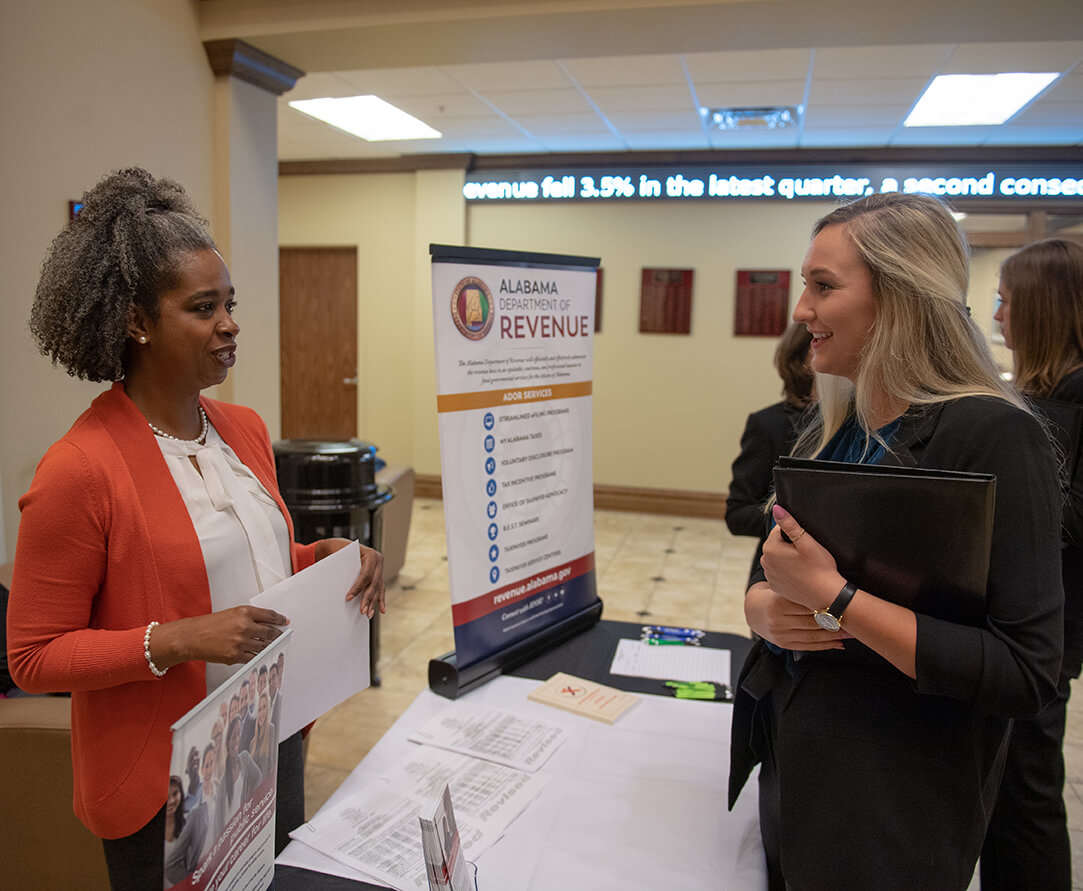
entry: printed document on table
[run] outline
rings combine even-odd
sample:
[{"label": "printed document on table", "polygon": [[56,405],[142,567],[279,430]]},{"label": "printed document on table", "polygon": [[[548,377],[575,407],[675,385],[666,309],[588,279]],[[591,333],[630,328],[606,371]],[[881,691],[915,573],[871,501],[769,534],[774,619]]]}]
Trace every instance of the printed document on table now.
[{"label": "printed document on table", "polygon": [[521,716],[505,710],[458,702],[408,736],[410,741],[430,745],[483,759],[530,772],[536,771],[564,741],[568,731],[561,726]]},{"label": "printed document on table", "polygon": [[620,639],[610,670],[611,674],[667,680],[730,684],[731,670],[731,651],[726,649],[684,645],[662,646],[652,646],[640,640]]},{"label": "printed document on table", "polygon": [[450,786],[464,856],[471,861],[494,843],[543,788],[547,779],[493,763],[427,746],[420,746],[354,795],[290,833],[291,837],[375,880],[401,891],[427,891],[428,885],[418,820],[423,808],[429,808],[445,786]]},{"label": "printed document on table", "polygon": [[361,572],[360,552],[355,542],[250,599],[253,605],[275,610],[289,618],[293,635],[289,667],[281,678],[282,707],[279,731],[280,740],[287,738],[350,696],[369,686],[369,619],[361,614],[357,599],[345,602],[346,594]]}]

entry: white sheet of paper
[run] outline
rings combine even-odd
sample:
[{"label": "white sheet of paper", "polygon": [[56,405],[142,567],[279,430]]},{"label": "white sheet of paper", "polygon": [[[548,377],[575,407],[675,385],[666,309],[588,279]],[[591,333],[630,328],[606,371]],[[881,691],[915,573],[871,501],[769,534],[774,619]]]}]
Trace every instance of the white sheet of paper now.
[{"label": "white sheet of paper", "polygon": [[316,817],[291,832],[289,836],[355,870],[401,891],[423,891],[428,887],[418,817],[424,808],[430,807],[437,790],[450,785],[463,855],[472,860],[497,841],[511,822],[536,798],[549,779],[472,757],[427,746],[408,748],[400,761],[334,808],[324,807]]},{"label": "white sheet of paper", "polygon": [[731,652],[725,649],[690,646],[653,646],[638,640],[620,639],[610,670],[612,674],[678,681],[699,682],[707,681],[726,684],[730,684],[731,668]]},{"label": "white sheet of paper", "polygon": [[[682,700],[666,696],[647,696],[615,726],[598,724],[524,699],[538,681],[501,676],[459,698],[484,707],[512,709],[526,716],[561,724],[570,730],[569,737],[535,775],[552,781],[492,846],[477,857],[478,874],[501,891],[550,891],[554,888],[600,888],[633,891],[678,887],[685,891],[762,891],[767,882],[757,817],[758,807],[754,775],[731,813],[725,808],[731,706]],[[449,702],[426,689],[315,816],[318,824],[348,804],[352,795],[373,785],[401,759],[408,734],[447,708]],[[276,862],[355,879],[365,875],[299,842],[292,842]],[[458,820],[460,797],[451,783]]]},{"label": "white sheet of paper", "polygon": [[359,548],[351,544],[251,599],[253,605],[276,610],[290,619],[290,628],[294,631],[289,660],[282,677],[283,701],[279,732],[279,739],[285,739],[350,696],[369,686],[369,619],[361,614],[357,600],[345,602],[345,595],[358,576],[361,566]]},{"label": "white sheet of paper", "polygon": [[409,739],[414,742],[431,745],[530,772],[537,771],[563,741],[567,733],[564,727],[556,724],[534,720],[502,709],[487,708],[459,701],[409,735]]}]

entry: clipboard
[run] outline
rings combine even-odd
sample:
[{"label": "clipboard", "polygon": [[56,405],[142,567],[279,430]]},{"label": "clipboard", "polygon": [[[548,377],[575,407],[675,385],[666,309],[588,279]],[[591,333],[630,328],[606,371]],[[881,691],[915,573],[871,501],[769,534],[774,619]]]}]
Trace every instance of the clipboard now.
[{"label": "clipboard", "polygon": [[983,625],[995,502],[995,475],[781,457],[774,471],[777,502],[795,517],[798,523],[835,557],[840,573],[866,591],[920,613],[962,624]]}]

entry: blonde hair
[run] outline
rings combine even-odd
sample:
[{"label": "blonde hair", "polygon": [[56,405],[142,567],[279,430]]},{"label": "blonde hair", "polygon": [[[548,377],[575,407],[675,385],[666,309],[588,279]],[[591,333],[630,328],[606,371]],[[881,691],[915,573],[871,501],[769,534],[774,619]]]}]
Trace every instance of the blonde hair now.
[{"label": "blonde hair", "polygon": [[886,397],[891,404],[930,405],[968,396],[993,396],[1023,408],[1023,401],[1000,376],[985,339],[970,317],[966,302],[968,279],[968,253],[965,240],[955,220],[941,202],[929,196],[891,193],[870,196],[840,207],[819,220],[813,229],[813,238],[829,226],[840,225],[871,273],[876,321],[863,348],[855,382],[831,375],[817,375],[816,389],[820,405],[819,422],[801,435],[794,454],[812,455],[824,447],[852,412],[870,439],[879,439],[869,419],[874,416],[874,403]]},{"label": "blonde hair", "polygon": [[1023,392],[1038,396],[1049,396],[1063,377],[1083,365],[1083,245],[1054,237],[1028,245],[1007,258],[1000,268],[1001,285],[1010,294],[1011,332],[1016,387]]}]

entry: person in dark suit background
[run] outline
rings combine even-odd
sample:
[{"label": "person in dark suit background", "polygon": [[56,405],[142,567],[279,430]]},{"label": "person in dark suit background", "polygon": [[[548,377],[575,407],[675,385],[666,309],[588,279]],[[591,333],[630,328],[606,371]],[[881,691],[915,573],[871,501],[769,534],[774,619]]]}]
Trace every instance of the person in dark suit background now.
[{"label": "person in dark suit background", "polygon": [[[983,891],[1041,887],[1047,891],[1070,891],[1072,884],[1071,849],[1063,791],[1065,776],[1063,748],[1071,680],[1080,676],[1083,665],[1083,467],[1079,461],[1079,442],[1074,443],[1075,454],[1064,454],[1067,476],[1075,464],[1074,478],[1069,479],[1063,517],[1061,564],[1065,595],[1064,650],[1056,699],[1034,718],[1015,720],[1002,783],[981,855],[981,882]],[[1014,385],[1027,396],[1083,407],[1083,245],[1063,239],[1049,239],[1032,244],[1011,255],[1001,266],[999,289],[1001,304],[994,317],[1000,323],[1006,346],[1013,351]]]},{"label": "person in dark suit background", "polygon": [[801,272],[806,284],[793,316],[811,331],[818,408],[794,448],[794,455],[826,460],[995,474],[995,504],[984,619],[967,626],[894,604],[889,590],[865,591],[840,573],[834,557],[779,503],[771,511],[778,524],[765,541],[760,570],[745,596],[745,619],[758,637],[740,674],[733,713],[729,801],[732,808],[754,766],[759,763],[759,813],[771,890],[894,891],[963,891],[971,881],[1000,781],[1013,718],[1033,718],[1055,697],[1061,653],[1064,600],[1059,567],[1061,508],[1056,459],[1046,430],[1014,389],[1001,379],[985,340],[967,312],[968,260],[965,239],[944,204],[931,197],[889,192],[841,206],[818,222]]},{"label": "person in dark suit background", "polygon": [[732,534],[758,537],[759,542],[752,561],[753,572],[757,566],[767,532],[765,505],[773,490],[772,470],[779,456],[789,454],[796,440],[805,411],[814,400],[814,376],[809,365],[811,335],[803,324],[792,323],[781,336],[774,355],[774,363],[783,384],[783,400],[749,415],[741,440],[741,451],[733,463],[725,516],[728,529]]}]

